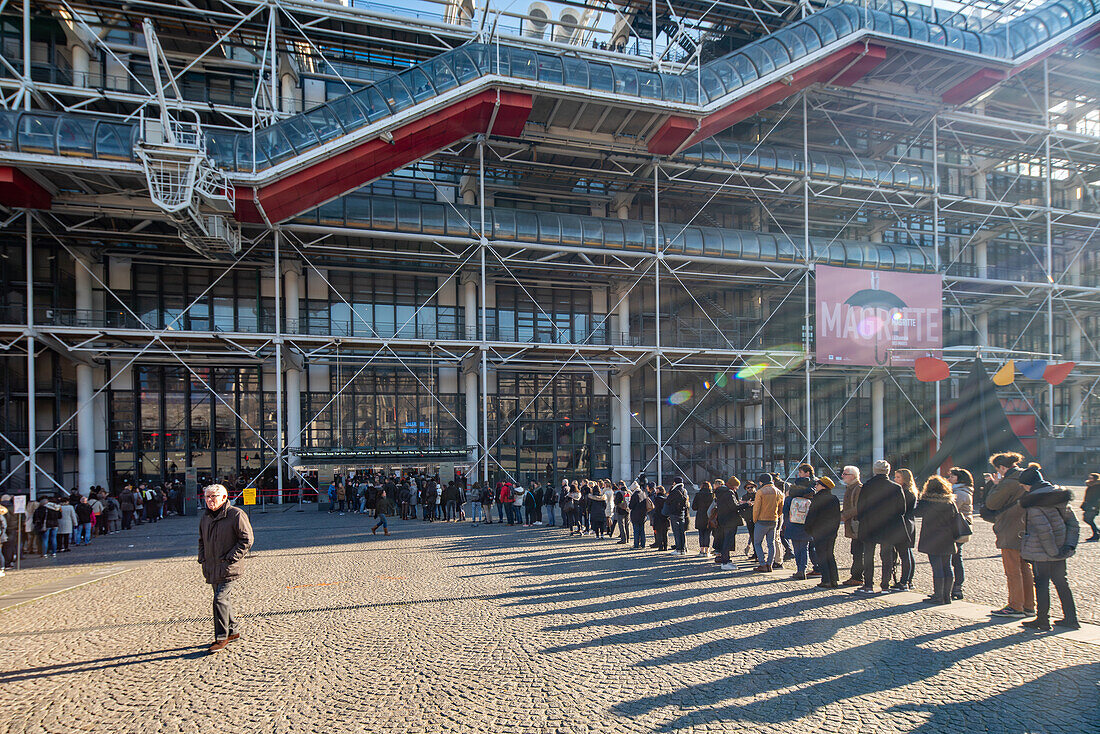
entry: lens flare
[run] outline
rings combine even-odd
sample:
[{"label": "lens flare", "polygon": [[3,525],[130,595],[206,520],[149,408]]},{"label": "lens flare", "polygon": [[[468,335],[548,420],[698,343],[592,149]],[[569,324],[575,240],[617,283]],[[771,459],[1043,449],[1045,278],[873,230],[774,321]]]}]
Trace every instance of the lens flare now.
[{"label": "lens flare", "polygon": [[786,344],[774,348],[755,358],[735,373],[735,379],[761,381],[771,379],[787,373],[802,366],[806,359],[801,344]]},{"label": "lens flare", "polygon": [[714,377],[714,385],[721,388],[726,386],[728,383],[728,377],[726,373],[716,373]]},{"label": "lens flare", "polygon": [[748,365],[737,372],[736,377],[738,379],[752,379],[763,374],[771,365],[764,363],[758,363],[756,364]]},{"label": "lens flare", "polygon": [[669,395],[667,402],[671,405],[679,405],[684,403],[691,399],[693,394],[691,390],[685,389],[674,392],[670,397]]},{"label": "lens flare", "polygon": [[710,389],[712,385],[711,384],[709,381],[704,381],[704,388],[708,390]]}]

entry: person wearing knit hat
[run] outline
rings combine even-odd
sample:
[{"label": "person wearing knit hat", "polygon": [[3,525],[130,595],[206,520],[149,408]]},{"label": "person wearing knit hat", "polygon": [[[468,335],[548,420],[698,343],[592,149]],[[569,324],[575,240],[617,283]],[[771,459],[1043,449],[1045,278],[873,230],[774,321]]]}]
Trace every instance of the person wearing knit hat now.
[{"label": "person wearing knit hat", "polygon": [[1037,605],[1036,619],[1021,623],[1025,627],[1038,631],[1051,631],[1049,585],[1053,583],[1061,605],[1064,618],[1054,621],[1052,625],[1073,629],[1080,629],[1074,599],[1068,583],[1066,560],[1074,554],[1079,538],[1079,526],[1075,513],[1068,507],[1073,495],[1070,491],[1054,486],[1043,478],[1039,465],[1033,463],[1020,472],[1019,480],[1031,490],[1018,501],[1026,514],[1020,554],[1023,560],[1032,563]]},{"label": "person wearing knit hat", "polygon": [[814,493],[804,524],[805,532],[813,538],[814,560],[821,573],[821,581],[818,588],[838,588],[840,584],[834,548],[836,539],[841,523],[841,508],[839,499],[833,494],[835,483],[829,477],[821,477],[813,485]]}]

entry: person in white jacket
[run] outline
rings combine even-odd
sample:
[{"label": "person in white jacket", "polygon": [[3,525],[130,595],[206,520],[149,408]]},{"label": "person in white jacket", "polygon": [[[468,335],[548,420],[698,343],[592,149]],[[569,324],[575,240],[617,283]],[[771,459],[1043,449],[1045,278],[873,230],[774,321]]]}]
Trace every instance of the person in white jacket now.
[{"label": "person in white jacket", "polygon": [[[955,505],[960,513],[967,521],[971,521],[974,504],[974,497],[973,476],[968,470],[957,467],[952,467],[947,474],[951,482]],[[951,560],[954,579],[950,597],[954,600],[963,600],[963,585],[965,578],[961,550],[961,546],[957,546],[957,550],[952,556]]]},{"label": "person in white jacket", "polygon": [[78,519],[76,515],[75,509],[72,504],[66,501],[61,504],[60,508],[61,516],[58,522],[58,548],[59,552],[66,552],[70,551],[70,543],[72,539],[73,533],[78,524]]}]

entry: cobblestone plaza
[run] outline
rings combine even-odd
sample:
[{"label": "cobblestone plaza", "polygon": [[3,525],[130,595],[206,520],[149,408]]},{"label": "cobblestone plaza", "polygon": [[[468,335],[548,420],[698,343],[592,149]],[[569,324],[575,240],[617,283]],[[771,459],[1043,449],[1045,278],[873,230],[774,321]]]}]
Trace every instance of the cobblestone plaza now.
[{"label": "cobblestone plaza", "polygon": [[[966,547],[967,601],[932,611],[914,593],[862,598],[773,575],[720,572],[708,559],[635,551],[589,537],[569,538],[562,529],[392,521],[390,537],[370,535],[368,517],[277,510],[252,516],[257,538],[236,603],[244,619],[241,641],[210,656],[209,591],[194,560],[195,518],[173,518],[95,541],[95,561],[32,562],[0,585],[2,732],[461,732],[986,732],[1067,734],[1100,731],[1100,604],[1100,545],[1084,543],[1069,564],[1084,630],[1056,635],[1025,632],[1016,621],[991,622],[987,612],[1003,602],[1003,578],[988,525],[978,521],[975,539]],[[931,583],[923,558],[916,574],[918,592]]]}]

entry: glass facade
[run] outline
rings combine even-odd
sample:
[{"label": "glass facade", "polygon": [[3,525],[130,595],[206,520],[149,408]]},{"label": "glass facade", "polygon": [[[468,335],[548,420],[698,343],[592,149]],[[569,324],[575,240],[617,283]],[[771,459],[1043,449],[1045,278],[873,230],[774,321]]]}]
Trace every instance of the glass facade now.
[{"label": "glass facade", "polygon": [[548,473],[554,482],[563,478],[610,477],[611,447],[610,398],[593,394],[595,379],[592,374],[511,372],[498,372],[496,400],[490,402],[489,425],[492,458],[490,471],[498,475],[509,474],[526,482],[535,477],[544,481]]}]

